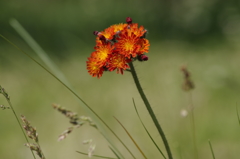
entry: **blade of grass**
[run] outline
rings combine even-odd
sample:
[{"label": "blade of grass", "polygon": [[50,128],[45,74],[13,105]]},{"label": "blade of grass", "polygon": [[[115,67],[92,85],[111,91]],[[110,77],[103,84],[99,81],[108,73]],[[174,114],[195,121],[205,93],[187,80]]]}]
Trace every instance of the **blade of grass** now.
[{"label": "blade of grass", "polygon": [[[117,158],[113,158],[104,156],[96,155],[92,155],[92,156],[100,158],[109,159],[115,159]],[[83,152],[77,151],[75,152],[77,152],[84,155],[88,155],[88,154]]]},{"label": "blade of grass", "polygon": [[162,155],[164,159],[166,159],[165,155],[163,153],[154,140],[147,129],[142,120],[139,114],[135,103],[134,98],[132,98],[135,110],[142,125],[150,138],[154,144],[155,146],[161,154]]},{"label": "blade of grass", "polygon": [[208,140],[211,151],[213,158],[214,159],[215,159],[215,157],[212,146],[210,140]]},{"label": "blade of grass", "polygon": [[116,152],[115,153],[114,149],[112,149],[109,145],[110,150],[114,153],[117,158],[117,159],[121,159],[120,158]]},{"label": "blade of grass", "polygon": [[142,155],[145,159],[147,159],[147,158],[141,149],[133,138],[127,130],[119,120],[115,117],[114,116],[115,119],[121,126],[125,131],[134,144]]},{"label": "blade of grass", "polygon": [[99,121],[100,120],[108,129],[120,142],[127,150],[131,154],[132,154],[125,144],[123,142],[116,134],[106,123],[91,107],[87,105],[87,103],[83,101],[81,97],[72,89],[69,87],[62,81],[45,67],[43,65],[33,58],[32,57],[17,46],[14,44],[9,40],[7,38],[0,34],[0,38],[1,37],[5,40],[10,44],[13,46],[22,53],[26,55],[28,57],[33,61],[47,72],[58,81],[66,88],[81,102],[80,106],[84,106],[83,107],[90,115],[93,119],[97,125],[99,129],[100,132],[109,143],[114,149],[118,154],[120,157],[124,159],[123,155],[120,152],[113,143],[105,132],[103,127]]},{"label": "blade of grass", "polygon": [[53,73],[62,81],[69,87],[71,87],[70,84],[65,76],[60,70],[57,66],[50,58],[48,55],[38,44],[28,33],[16,19],[11,19],[10,22],[10,24],[17,32],[25,41],[35,52],[39,57]]},{"label": "blade of grass", "polygon": [[240,126],[240,119],[238,110],[237,103],[236,105],[236,109],[238,120]]}]

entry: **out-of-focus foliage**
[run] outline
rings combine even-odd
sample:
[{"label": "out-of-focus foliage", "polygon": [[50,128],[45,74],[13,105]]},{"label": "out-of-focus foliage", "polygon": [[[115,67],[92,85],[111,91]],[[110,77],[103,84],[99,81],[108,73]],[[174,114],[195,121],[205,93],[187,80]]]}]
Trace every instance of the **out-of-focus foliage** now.
[{"label": "out-of-focus foliage", "polygon": [[17,36],[9,24],[9,18],[16,18],[44,48],[50,49],[53,53],[58,54],[77,46],[82,47],[86,44],[94,43],[92,32],[95,30],[101,30],[114,23],[125,22],[125,18],[128,16],[132,17],[134,21],[146,27],[150,31],[149,38],[156,40],[173,40],[178,39],[196,43],[205,41],[210,39],[213,40],[224,41],[233,36],[240,36],[240,1],[210,0],[201,0],[197,1],[187,0],[176,1],[156,0],[151,1],[139,0],[122,1],[96,0],[72,0],[68,1],[60,0],[56,1],[38,0],[14,0],[8,1],[4,0],[0,2],[0,19],[1,33],[7,36]]}]

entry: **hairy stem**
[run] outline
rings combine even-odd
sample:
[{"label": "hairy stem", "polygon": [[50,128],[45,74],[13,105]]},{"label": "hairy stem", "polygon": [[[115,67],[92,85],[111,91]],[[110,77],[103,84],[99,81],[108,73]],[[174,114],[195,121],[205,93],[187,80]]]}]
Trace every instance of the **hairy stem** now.
[{"label": "hairy stem", "polygon": [[159,133],[161,137],[163,142],[168,155],[168,157],[169,159],[173,159],[172,156],[170,148],[164,133],[155,115],[147,98],[143,90],[139,81],[134,67],[132,62],[129,63],[129,64],[133,78],[139,93],[149,113]]}]

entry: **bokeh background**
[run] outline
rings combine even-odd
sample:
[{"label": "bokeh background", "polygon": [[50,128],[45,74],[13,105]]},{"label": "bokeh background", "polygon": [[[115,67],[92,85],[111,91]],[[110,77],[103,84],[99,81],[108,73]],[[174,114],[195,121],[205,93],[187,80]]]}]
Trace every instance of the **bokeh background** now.
[{"label": "bokeh background", "polygon": [[[147,127],[158,144],[166,154],[161,140],[138,94],[131,76],[127,71],[124,75],[113,73],[105,73],[101,79],[92,78],[86,71],[86,61],[92,51],[95,44],[95,38],[92,32],[96,30],[100,31],[113,24],[125,22],[125,18],[129,16],[136,22],[148,29],[149,33],[147,37],[150,41],[149,61],[135,64],[140,80],[167,137],[175,159],[194,159],[194,154],[191,121],[190,115],[185,117],[181,116],[181,110],[188,110],[192,98],[194,109],[196,132],[196,139],[199,158],[212,158],[208,142],[210,138],[216,158],[221,159],[239,159],[240,133],[236,110],[236,106],[239,107],[240,79],[240,1],[208,0],[193,1],[189,0],[174,1],[158,0],[147,1],[141,0],[118,1],[100,0],[54,0],[50,1],[42,0],[13,0],[9,1],[1,0],[0,5],[0,33],[42,63],[35,53],[9,24],[11,18],[17,19],[47,53],[64,73],[77,92],[110,126],[122,139],[138,158],[142,157],[123,130],[113,117],[117,117],[125,126],[148,157],[152,159],[162,158],[147,136],[138,119],[132,103],[132,97],[135,99],[139,112]],[[88,158],[75,152],[76,150],[87,152],[89,145],[83,145],[82,141],[91,138],[96,145],[95,154],[115,157],[108,147],[108,144],[98,131],[87,125],[76,130],[64,140],[60,142],[57,141],[58,136],[70,126],[67,119],[51,107],[51,103],[57,103],[82,115],[87,115],[76,98],[57,81],[36,64],[5,41],[0,38],[0,84],[7,90],[18,115],[24,114],[38,130],[41,145],[47,158],[81,158]],[[0,159],[28,159],[32,158],[30,151],[24,145],[25,141],[11,110],[0,110]],[[180,70],[181,65],[186,65],[190,71],[196,87],[190,94],[182,90],[183,76]],[[117,140],[109,133],[114,142],[127,159],[131,157]],[[1,95],[0,104],[8,105],[5,99]]]}]

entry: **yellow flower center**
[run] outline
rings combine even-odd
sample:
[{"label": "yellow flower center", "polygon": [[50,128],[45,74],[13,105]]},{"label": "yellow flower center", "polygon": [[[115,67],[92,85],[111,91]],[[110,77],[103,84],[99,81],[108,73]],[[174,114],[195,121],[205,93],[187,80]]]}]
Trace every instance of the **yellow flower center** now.
[{"label": "yellow flower center", "polygon": [[106,49],[103,49],[98,52],[98,56],[100,60],[105,60],[107,58],[108,54],[108,49],[104,48]]},{"label": "yellow flower center", "polygon": [[129,51],[133,50],[134,43],[131,41],[129,40],[125,42],[124,45],[125,50]]}]

